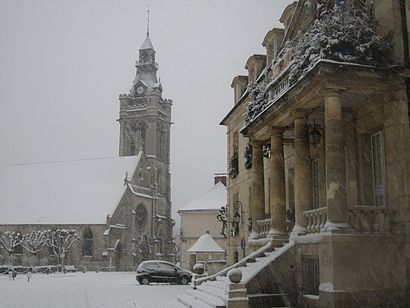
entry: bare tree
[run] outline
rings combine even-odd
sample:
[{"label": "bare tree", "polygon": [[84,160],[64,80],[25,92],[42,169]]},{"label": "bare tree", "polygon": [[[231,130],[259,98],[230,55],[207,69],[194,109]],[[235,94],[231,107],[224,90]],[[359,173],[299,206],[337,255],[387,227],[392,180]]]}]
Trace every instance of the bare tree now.
[{"label": "bare tree", "polygon": [[33,232],[26,234],[24,234],[22,240],[21,244],[26,250],[32,254],[37,258],[38,254],[43,248],[47,240],[46,233],[45,231],[33,231]]},{"label": "bare tree", "polygon": [[58,257],[61,264],[61,269],[63,272],[65,258],[67,253],[71,247],[73,243],[79,240],[79,236],[76,230],[59,229],[55,230],[49,230],[45,232],[46,238],[46,246],[50,247],[53,251]]},{"label": "bare tree", "polygon": [[13,266],[14,256],[15,252],[16,254],[16,250],[21,244],[23,236],[18,232],[11,232],[7,231],[3,233],[0,233],[0,246],[5,249],[8,253],[9,257],[9,264]]}]

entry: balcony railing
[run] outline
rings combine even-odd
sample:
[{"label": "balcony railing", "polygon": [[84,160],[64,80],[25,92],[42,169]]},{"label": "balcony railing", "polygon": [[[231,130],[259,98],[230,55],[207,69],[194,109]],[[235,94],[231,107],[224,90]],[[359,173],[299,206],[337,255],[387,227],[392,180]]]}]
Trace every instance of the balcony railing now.
[{"label": "balcony railing", "polygon": [[303,213],[307,221],[307,232],[310,233],[319,233],[324,227],[326,223],[327,219],[327,207],[321,207],[323,208],[313,209],[315,210],[306,211]]},{"label": "balcony railing", "polygon": [[392,211],[383,207],[369,206],[357,206],[349,209],[348,220],[349,224],[355,231],[363,233],[388,233],[390,230],[390,223],[389,218]]},{"label": "balcony railing", "polygon": [[271,219],[269,218],[270,219],[257,220],[257,224],[259,228],[259,237],[262,238],[266,238],[271,228]]},{"label": "balcony railing", "polygon": [[[357,206],[348,209],[348,223],[356,232],[363,233],[388,233],[390,230],[390,215],[392,211],[383,207],[369,206]],[[318,233],[322,231],[327,221],[327,208],[325,207],[303,212],[307,222],[307,233]]]}]

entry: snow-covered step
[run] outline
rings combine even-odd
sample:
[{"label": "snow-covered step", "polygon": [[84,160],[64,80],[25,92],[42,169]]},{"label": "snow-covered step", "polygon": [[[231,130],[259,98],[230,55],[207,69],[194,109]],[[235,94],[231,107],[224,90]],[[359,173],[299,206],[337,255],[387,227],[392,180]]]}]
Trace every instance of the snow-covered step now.
[{"label": "snow-covered step", "polygon": [[225,301],[227,298],[227,294],[228,290],[226,289],[220,288],[210,285],[205,285],[205,284],[200,286],[197,288],[201,291],[219,298],[220,299]]},{"label": "snow-covered step", "polygon": [[225,287],[226,287],[227,283],[229,283],[228,278],[225,276],[218,276],[215,281],[218,282],[223,282]]},{"label": "snow-covered step", "polygon": [[261,262],[262,260],[262,262],[267,259],[266,255],[265,257],[260,257],[256,258],[256,263],[259,262]]},{"label": "snow-covered step", "polygon": [[185,293],[177,297],[177,300],[182,303],[185,307],[194,308],[213,308],[212,306],[205,303],[191,296],[190,294]]},{"label": "snow-covered step", "polygon": [[213,307],[218,308],[224,308],[225,306],[225,301],[216,296],[203,291],[201,289],[195,290],[192,289],[187,291],[187,293],[196,299],[201,301]]}]

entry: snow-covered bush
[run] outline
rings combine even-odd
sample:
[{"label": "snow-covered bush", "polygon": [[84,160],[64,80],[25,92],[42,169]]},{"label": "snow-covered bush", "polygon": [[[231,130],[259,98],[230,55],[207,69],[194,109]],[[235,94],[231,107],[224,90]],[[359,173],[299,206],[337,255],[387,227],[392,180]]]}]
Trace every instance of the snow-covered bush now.
[{"label": "snow-covered bush", "polygon": [[[307,74],[321,58],[341,62],[347,62],[379,67],[386,67],[391,63],[392,45],[389,38],[383,38],[377,34],[377,24],[365,11],[352,8],[347,8],[342,10],[338,9],[325,11],[320,15],[320,19],[316,19],[310,29],[303,33],[299,33],[298,37],[293,41],[288,41],[274,62],[273,71],[278,66],[282,68],[283,63],[290,63],[285,69],[289,72],[288,76],[274,74],[272,82],[268,84],[267,77],[257,85],[251,84],[248,88],[251,100],[247,107],[245,118],[246,123],[253,121],[268,105],[267,99],[268,91],[284,78],[288,78],[287,88],[291,86]],[[292,61],[288,60],[291,55]]]},{"label": "snow-covered bush", "polygon": [[45,245],[49,247],[59,259],[61,263],[61,268],[64,269],[64,262],[67,253],[70,249],[74,242],[76,242],[80,238],[76,230],[62,229],[55,230],[48,230],[44,232],[46,239]]},{"label": "snow-covered bush", "polygon": [[373,66],[385,67],[391,63],[391,54],[392,46],[388,38],[384,38],[378,35],[376,31],[376,23],[366,14],[359,10],[348,10],[343,14],[333,10],[327,12],[314,22],[313,26],[306,32],[299,35],[298,39],[287,47],[292,51],[294,58],[290,68],[289,83],[291,85],[298,81],[302,77],[314,66],[319,59],[327,59],[342,62],[347,62]]},{"label": "snow-covered bush", "polygon": [[21,247],[22,239],[23,241],[23,236],[18,232],[11,232],[7,231],[3,233],[0,233],[0,247],[1,247],[7,251],[9,255],[9,263],[12,264],[13,262],[13,258],[19,247]]}]

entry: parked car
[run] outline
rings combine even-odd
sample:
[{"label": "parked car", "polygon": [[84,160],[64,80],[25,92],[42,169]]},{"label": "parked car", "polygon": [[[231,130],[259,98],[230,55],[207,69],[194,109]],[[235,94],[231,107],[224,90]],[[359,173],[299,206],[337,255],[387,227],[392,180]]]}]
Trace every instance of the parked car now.
[{"label": "parked car", "polygon": [[193,273],[187,270],[185,270],[169,262],[157,260],[151,260],[149,261],[144,261],[138,266],[136,275],[136,279],[139,283],[143,285],[147,285],[151,282],[171,282],[180,284],[185,285],[189,283],[192,279]]}]

